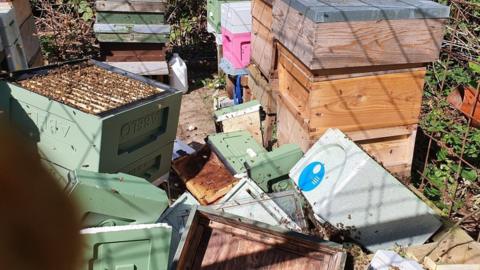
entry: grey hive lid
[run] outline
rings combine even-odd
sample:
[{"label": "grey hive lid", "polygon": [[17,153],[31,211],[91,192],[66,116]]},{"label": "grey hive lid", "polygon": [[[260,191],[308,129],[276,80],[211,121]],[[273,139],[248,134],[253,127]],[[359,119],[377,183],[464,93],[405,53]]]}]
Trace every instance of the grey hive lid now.
[{"label": "grey hive lid", "polygon": [[328,22],[359,21],[366,21],[388,19],[388,20],[409,19],[422,19],[449,18],[450,7],[428,0],[282,0],[290,6],[317,23]]}]

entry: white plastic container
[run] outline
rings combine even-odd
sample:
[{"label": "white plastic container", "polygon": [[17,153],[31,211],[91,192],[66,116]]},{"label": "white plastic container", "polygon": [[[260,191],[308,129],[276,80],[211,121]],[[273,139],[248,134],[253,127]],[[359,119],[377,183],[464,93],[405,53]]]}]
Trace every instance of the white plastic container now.
[{"label": "white plastic container", "polygon": [[172,58],[169,62],[170,74],[169,73],[170,82],[170,86],[176,89],[185,93],[188,91],[188,80],[187,67],[185,63],[181,57],[176,53],[174,53]]}]

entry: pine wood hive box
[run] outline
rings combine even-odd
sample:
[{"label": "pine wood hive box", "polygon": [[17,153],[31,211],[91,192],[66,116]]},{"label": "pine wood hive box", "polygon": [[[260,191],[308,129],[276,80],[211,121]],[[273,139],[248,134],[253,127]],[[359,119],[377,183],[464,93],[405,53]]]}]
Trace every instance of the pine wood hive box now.
[{"label": "pine wood hive box", "polygon": [[311,70],[384,65],[389,65],[419,63],[426,63],[434,61],[438,58],[443,38],[444,22],[449,16],[449,7],[427,0],[347,0],[343,1],[327,0],[276,0],[273,6],[273,30],[276,38],[297,57]]}]

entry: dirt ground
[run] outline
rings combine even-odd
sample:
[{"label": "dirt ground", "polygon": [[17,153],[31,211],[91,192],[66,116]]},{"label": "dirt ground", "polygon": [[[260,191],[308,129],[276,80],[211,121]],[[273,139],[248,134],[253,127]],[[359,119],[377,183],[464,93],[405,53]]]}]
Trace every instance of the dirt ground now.
[{"label": "dirt ground", "polygon": [[203,87],[183,95],[182,100],[179,123],[177,131],[177,138],[182,140],[188,144],[192,142],[204,143],[205,136],[216,132],[213,117],[213,101],[212,97],[215,90],[210,89]]}]

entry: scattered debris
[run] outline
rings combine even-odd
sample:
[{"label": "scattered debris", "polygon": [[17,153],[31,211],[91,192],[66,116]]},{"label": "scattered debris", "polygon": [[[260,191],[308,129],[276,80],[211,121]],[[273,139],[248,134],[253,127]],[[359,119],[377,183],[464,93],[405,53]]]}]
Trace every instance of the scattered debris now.
[{"label": "scattered debris", "polygon": [[220,214],[204,208],[198,207],[190,213],[187,226],[188,230],[182,235],[182,241],[178,247],[173,264],[173,269],[197,269],[204,267],[215,269],[257,269],[274,265],[275,269],[344,269],[346,255],[338,244],[307,237],[301,234],[254,222],[224,213]]},{"label": "scattered debris", "polygon": [[368,270],[388,270],[392,269],[405,270],[423,270],[422,266],[416,262],[412,260],[407,260],[403,258],[395,252],[393,251],[382,250],[378,250],[375,254],[369,266]]}]

